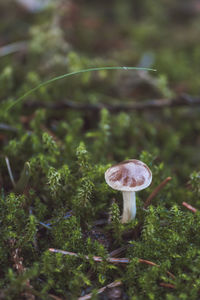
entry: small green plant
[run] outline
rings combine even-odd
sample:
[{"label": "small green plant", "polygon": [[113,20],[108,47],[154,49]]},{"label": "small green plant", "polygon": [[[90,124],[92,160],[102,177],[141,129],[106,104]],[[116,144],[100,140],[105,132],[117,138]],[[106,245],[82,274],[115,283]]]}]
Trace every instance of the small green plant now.
[{"label": "small green plant", "polygon": [[[120,299],[134,300],[159,299],[173,300],[180,299],[199,300],[200,284],[200,229],[199,132],[200,126],[198,105],[193,109],[192,103],[198,103],[199,83],[199,65],[200,57],[198,12],[193,1],[187,5],[169,0],[156,2],[152,1],[109,1],[108,5],[96,1],[55,1],[39,12],[30,10],[19,1],[12,1],[0,0],[1,23],[0,28],[1,39],[0,56],[0,149],[0,263],[1,267],[0,286],[0,299],[77,299],[88,294],[97,299],[112,297],[118,293]],[[125,224],[120,223],[123,209],[121,192],[113,190],[106,184],[104,177],[105,171],[122,160],[139,159],[150,167],[153,177],[152,184],[137,195],[137,212],[135,219]],[[170,176],[172,180],[155,194],[157,187]],[[147,72],[153,65],[157,66],[158,72]],[[134,65],[142,68],[123,67]],[[116,288],[116,280],[121,284]],[[145,205],[151,194],[150,201]]]}]

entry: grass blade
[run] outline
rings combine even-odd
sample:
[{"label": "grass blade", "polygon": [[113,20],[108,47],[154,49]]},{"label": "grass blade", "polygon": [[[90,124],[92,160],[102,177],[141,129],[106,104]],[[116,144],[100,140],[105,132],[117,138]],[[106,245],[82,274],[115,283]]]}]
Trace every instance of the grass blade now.
[{"label": "grass blade", "polygon": [[80,70],[68,73],[66,73],[62,75],[54,77],[48,80],[41,83],[35,87],[31,89],[11,103],[6,107],[6,111],[10,110],[12,107],[40,88],[44,86],[67,77],[68,77],[82,73],[95,71],[106,70],[138,70],[153,71],[157,71],[154,69],[148,68],[130,67],[94,67],[96,68],[92,68]]}]

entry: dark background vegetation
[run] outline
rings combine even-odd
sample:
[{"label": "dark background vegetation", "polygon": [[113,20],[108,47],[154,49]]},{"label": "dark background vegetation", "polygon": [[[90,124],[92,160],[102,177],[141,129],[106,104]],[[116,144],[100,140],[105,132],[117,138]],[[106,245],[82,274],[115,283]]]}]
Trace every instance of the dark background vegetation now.
[{"label": "dark background vegetation", "polygon": [[[69,1],[0,0],[0,186],[1,190],[0,201],[0,299],[75,299],[93,291],[94,300],[97,289],[120,279],[120,288],[108,289],[98,297],[106,299],[199,299],[200,253],[200,215],[198,211],[200,207],[200,108],[199,104],[200,60],[200,1],[143,0],[127,1]],[[137,195],[137,213],[136,220],[124,225],[120,223],[122,204],[121,194],[108,187],[104,180],[104,173],[108,167],[117,162],[131,158],[140,159],[149,165],[154,176],[151,187]],[[89,68],[106,66],[129,66],[155,68],[157,72],[118,70],[83,73],[42,87],[8,110],[8,106],[30,89],[44,81],[62,74]],[[143,210],[143,204],[152,191],[169,175],[173,178],[154,199],[148,209]],[[119,255],[130,259],[130,264],[125,266],[109,264],[106,259],[112,251],[120,248]],[[49,252],[48,248],[56,248],[80,254],[79,258]],[[103,257],[103,262],[88,261],[83,255],[97,255]],[[196,215],[182,206],[184,200],[197,208]],[[156,263],[160,268],[141,264],[138,259],[145,259]],[[168,277],[168,271],[172,272],[176,278]],[[9,172],[9,163],[15,184]]]}]

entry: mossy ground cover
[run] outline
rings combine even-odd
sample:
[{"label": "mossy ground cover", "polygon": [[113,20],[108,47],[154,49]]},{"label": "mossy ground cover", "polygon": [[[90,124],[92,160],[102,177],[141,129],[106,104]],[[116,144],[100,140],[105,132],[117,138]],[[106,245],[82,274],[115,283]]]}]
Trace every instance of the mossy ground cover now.
[{"label": "mossy ground cover", "polygon": [[[0,263],[1,267],[0,282],[0,299],[74,299],[92,293],[93,299],[199,299],[200,291],[200,168],[200,138],[200,106],[169,107],[158,109],[123,110],[123,106],[158,99],[172,99],[184,93],[196,96],[199,90],[199,63],[200,51],[198,39],[200,21],[197,8],[184,9],[185,5],[164,0],[155,5],[154,1],[129,1],[89,2],[57,1],[35,13],[12,1],[0,1],[1,22],[0,27],[1,42],[0,55],[0,144],[1,148],[0,163]],[[104,173],[112,164],[131,158],[140,159],[150,167],[153,177],[151,187],[137,194],[137,213],[135,221],[122,225],[120,218],[122,211],[122,193],[113,190],[105,183]],[[157,72],[122,70],[104,70],[84,73],[43,86],[8,110],[15,100],[42,82],[59,75],[84,69],[105,66],[136,66],[157,68]],[[150,205],[144,210],[145,201],[158,185],[168,177],[172,178],[151,201]],[[97,290],[118,280],[121,286],[107,289],[97,296]],[[73,256],[50,252],[49,248],[72,252],[79,256]],[[126,258],[127,263],[112,263],[110,257]],[[15,52],[13,43],[9,49],[2,46],[18,41],[22,42]],[[198,209],[195,213],[183,206],[184,201]],[[120,111],[110,109],[117,104],[121,105]],[[101,257],[101,261],[95,261],[94,256]]]}]

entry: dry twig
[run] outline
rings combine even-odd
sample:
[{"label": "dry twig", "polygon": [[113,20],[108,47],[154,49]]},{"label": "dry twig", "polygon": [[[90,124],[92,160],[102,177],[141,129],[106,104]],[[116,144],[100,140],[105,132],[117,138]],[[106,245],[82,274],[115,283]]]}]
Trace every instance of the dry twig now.
[{"label": "dry twig", "polygon": [[[120,281],[115,281],[109,284],[104,287],[100,288],[97,292],[97,294],[99,294],[103,292],[108,288],[112,288],[117,287],[122,285],[122,282]],[[89,294],[88,294],[84,296],[78,298],[78,300],[84,300],[91,299],[92,295],[92,293],[91,293]]]},{"label": "dry twig", "polygon": [[2,57],[19,51],[23,51],[27,49],[27,44],[29,44],[25,41],[20,41],[22,42],[17,42],[6,45],[1,47],[0,50],[0,57]]},{"label": "dry twig", "polygon": [[[161,267],[153,262],[147,260],[141,259],[139,259],[139,262],[142,263],[147,264],[152,266]],[[175,279],[175,277],[171,272],[167,271],[166,273],[172,278]]]},{"label": "dry twig", "polygon": [[[19,248],[15,248],[15,243],[16,243],[14,239],[10,240],[10,245],[12,249],[11,254],[11,258],[14,264],[14,267],[17,271],[19,275],[24,273],[26,270],[26,269],[23,265],[23,259],[20,255],[20,250]],[[26,280],[25,285],[25,291],[23,292],[23,296],[28,300],[35,300],[35,296],[32,292],[33,289],[31,285],[29,280]]]},{"label": "dry twig", "polygon": [[117,104],[97,103],[98,104],[86,103],[79,103],[74,101],[68,100],[64,100],[59,102],[47,103],[39,101],[28,101],[23,104],[27,107],[36,108],[42,108],[40,107],[51,109],[60,110],[64,109],[83,110],[97,112],[103,108],[107,108],[110,112],[129,111],[138,110],[136,111],[151,110],[162,109],[168,107],[172,108],[173,107],[196,106],[200,106],[200,98],[191,96],[186,94],[182,94],[173,99],[161,99],[151,100],[139,102],[135,102],[130,104],[126,104],[122,103]]},{"label": "dry twig", "polygon": [[109,254],[110,257],[116,257],[120,255],[122,254],[120,253],[123,253],[128,247],[128,245],[127,245],[125,246],[124,246],[114,250],[111,252]]},{"label": "dry twig", "polygon": [[63,300],[63,299],[59,297],[52,294],[48,294],[48,297],[49,295],[52,299],[59,300]]},{"label": "dry twig", "polygon": [[12,183],[12,184],[14,188],[16,184],[15,183],[14,177],[12,171],[8,157],[5,157],[5,159],[8,171],[10,179]]},{"label": "dry twig", "polygon": [[[79,257],[79,255],[77,253],[66,251],[61,250],[52,248],[49,248],[49,250],[50,252],[59,253],[66,255],[74,256]],[[108,262],[115,263],[124,263],[126,264],[130,262],[130,260],[126,258],[114,258],[108,257],[107,260]],[[98,256],[93,256],[92,259],[97,262],[102,262],[103,260],[103,258]],[[91,258],[87,255],[85,255],[86,260]]]},{"label": "dry twig", "polygon": [[[105,260],[108,262],[113,263],[119,263],[126,264],[130,263],[130,259],[126,258],[117,258],[109,257]],[[79,257],[79,255],[77,253],[60,250],[59,249],[49,248],[49,250],[50,252],[59,253],[66,255],[74,256]],[[161,267],[153,262],[147,260],[141,259],[139,259],[139,262],[145,264],[147,264],[152,266]],[[93,256],[92,259],[97,262],[102,262],[103,260],[103,258],[98,256]],[[167,274],[174,279],[175,277],[171,272],[167,271]],[[91,258],[87,255],[85,255],[86,260]]]},{"label": "dry twig", "polygon": [[176,288],[175,285],[167,283],[161,282],[159,285],[163,287],[174,289]]},{"label": "dry twig", "polygon": [[47,133],[49,134],[47,135],[50,135],[58,146],[61,146],[62,145],[62,141],[49,129],[44,125],[42,123],[40,126],[41,130]]},{"label": "dry twig", "polygon": [[197,209],[192,206],[189,204],[185,202],[182,202],[183,207],[184,206],[191,211],[195,213],[197,212]]},{"label": "dry twig", "polygon": [[152,200],[159,192],[169,181],[171,181],[172,178],[171,177],[167,177],[166,179],[157,186],[146,200],[144,204],[144,208],[146,209],[151,203]]},{"label": "dry twig", "polygon": [[[11,253],[11,257],[14,264],[13,265],[13,266],[17,271],[19,275],[24,273],[26,270],[26,269],[23,265],[23,259],[20,255],[20,250],[19,248],[15,248],[15,240],[13,239],[11,240],[10,241],[10,245],[12,249]],[[33,289],[32,285],[31,285],[29,280],[26,280],[25,285],[25,290],[22,295],[28,300],[35,300],[35,296],[39,296],[39,293]],[[60,298],[52,294],[48,294],[50,297],[56,300],[62,300],[62,298]],[[0,300],[1,298],[1,293],[0,295]],[[3,290],[2,293],[4,292]]]}]

